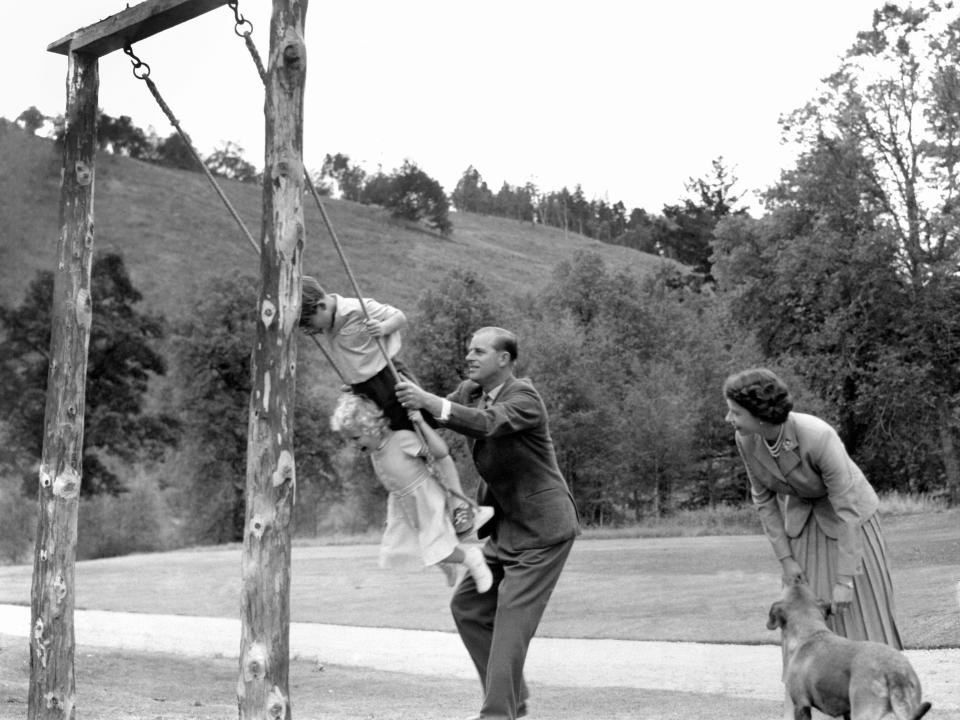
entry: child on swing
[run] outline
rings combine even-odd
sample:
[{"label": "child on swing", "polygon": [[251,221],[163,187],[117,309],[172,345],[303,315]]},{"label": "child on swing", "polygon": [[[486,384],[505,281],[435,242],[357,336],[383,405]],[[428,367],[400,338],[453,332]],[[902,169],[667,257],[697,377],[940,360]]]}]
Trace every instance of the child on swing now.
[{"label": "child on swing", "polygon": [[[344,380],[354,393],[367,397],[381,409],[392,430],[414,430],[405,408],[397,400],[395,390],[396,380],[381,349],[381,344],[398,373],[415,382],[417,381],[397,357],[401,348],[401,332],[408,324],[404,313],[395,307],[367,298],[360,300],[326,292],[315,278],[306,275],[302,279],[302,302],[299,326],[307,335],[316,335]],[[469,503],[453,494],[448,494],[449,511],[458,535],[466,536],[475,528],[474,510]]]},{"label": "child on swing", "polygon": [[[492,576],[479,544],[460,540],[446,511],[446,492],[431,472],[428,455],[432,456],[435,470],[442,475],[444,485],[462,493],[456,468],[443,439],[424,420],[418,410],[410,413],[411,422],[419,428],[424,439],[422,444],[416,433],[408,429],[392,430],[379,407],[363,396],[344,392],[339,398],[330,425],[362,453],[369,454],[378,479],[389,492],[386,523],[379,550],[379,565],[385,568],[438,565],[452,587],[456,579],[457,565],[464,565],[475,581],[479,592],[486,592],[492,585]],[[492,507],[479,507],[477,514],[478,528],[493,515]]]}]

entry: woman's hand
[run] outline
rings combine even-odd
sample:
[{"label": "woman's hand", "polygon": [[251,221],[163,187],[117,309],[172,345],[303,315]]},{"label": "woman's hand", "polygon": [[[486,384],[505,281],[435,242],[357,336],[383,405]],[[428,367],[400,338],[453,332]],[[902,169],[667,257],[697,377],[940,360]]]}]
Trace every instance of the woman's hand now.
[{"label": "woman's hand", "polygon": [[784,585],[792,585],[804,583],[806,580],[802,569],[798,562],[791,556],[781,560],[782,576]]},{"label": "woman's hand", "polygon": [[850,607],[853,597],[853,593],[852,580],[849,584],[843,581],[838,581],[833,587],[831,601],[831,611],[834,615],[838,615]]},{"label": "woman's hand", "polygon": [[415,424],[420,424],[424,423],[424,419],[422,413],[417,409],[408,409],[407,414],[408,418]]}]

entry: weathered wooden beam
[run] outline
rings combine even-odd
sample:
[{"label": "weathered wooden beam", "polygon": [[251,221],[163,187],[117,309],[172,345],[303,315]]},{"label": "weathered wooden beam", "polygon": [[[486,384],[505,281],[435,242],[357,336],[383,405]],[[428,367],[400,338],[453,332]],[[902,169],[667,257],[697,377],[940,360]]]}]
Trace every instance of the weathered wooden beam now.
[{"label": "weathered wooden beam", "polygon": [[263,213],[260,255],[261,278],[256,336],[251,365],[252,388],[249,411],[246,488],[246,507],[242,557],[241,648],[237,693],[240,720],[289,720],[292,716],[289,689],[290,524],[295,494],[294,429],[297,329],[301,298],[301,259],[304,241],[303,103],[306,69],[304,34],[307,0],[273,0],[265,107],[265,161],[263,177]]},{"label": "weathered wooden beam", "polygon": [[30,674],[28,717],[32,720],[71,720],[75,717],[74,632],[75,569],[79,497],[83,451],[85,387],[92,313],[90,288],[94,230],[93,208],[98,94],[98,59],[90,55],[69,55],[63,162],[60,196],[58,256],[54,277],[50,355],[39,483],[39,516],[36,537],[31,603]]},{"label": "weathered wooden beam", "polygon": [[230,0],[147,0],[137,5],[126,9],[94,24],[77,30],[50,44],[47,49],[51,52],[65,55],[71,52],[80,52],[95,57],[99,57],[173,27],[226,4]]}]

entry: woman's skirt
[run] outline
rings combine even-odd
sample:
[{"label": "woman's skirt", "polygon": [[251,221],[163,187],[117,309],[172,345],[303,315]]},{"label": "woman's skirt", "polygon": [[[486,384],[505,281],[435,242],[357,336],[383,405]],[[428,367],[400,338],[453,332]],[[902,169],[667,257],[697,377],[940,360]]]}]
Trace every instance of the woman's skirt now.
[{"label": "woman's skirt", "polygon": [[[884,643],[896,649],[902,649],[902,642],[895,622],[893,588],[887,560],[887,553],[878,513],[874,513],[861,527],[861,536],[863,559],[863,573],[853,577],[854,591],[851,605],[845,612],[827,619],[828,626],[837,634],[852,640],[868,640]],[[837,574],[838,550],[837,541],[824,535],[812,512],[799,537],[790,540],[794,557],[802,568],[816,596],[826,601],[830,601]]]}]

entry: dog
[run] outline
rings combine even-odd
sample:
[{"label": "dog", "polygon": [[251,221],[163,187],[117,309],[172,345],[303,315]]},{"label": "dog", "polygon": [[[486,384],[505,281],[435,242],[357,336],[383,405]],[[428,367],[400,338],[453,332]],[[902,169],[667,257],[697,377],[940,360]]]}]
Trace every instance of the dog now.
[{"label": "dog", "polygon": [[811,720],[811,707],[833,717],[841,716],[847,720],[878,720],[882,718],[902,720],[920,720],[931,707],[930,702],[921,702],[921,687],[915,671],[902,653],[882,643],[849,640],[833,633],[824,621],[830,614],[830,605],[817,599],[807,584],[795,584],[785,587],[783,598],[770,606],[767,628],[771,630],[781,628],[784,663],[784,684],[793,703],[795,720]]}]

